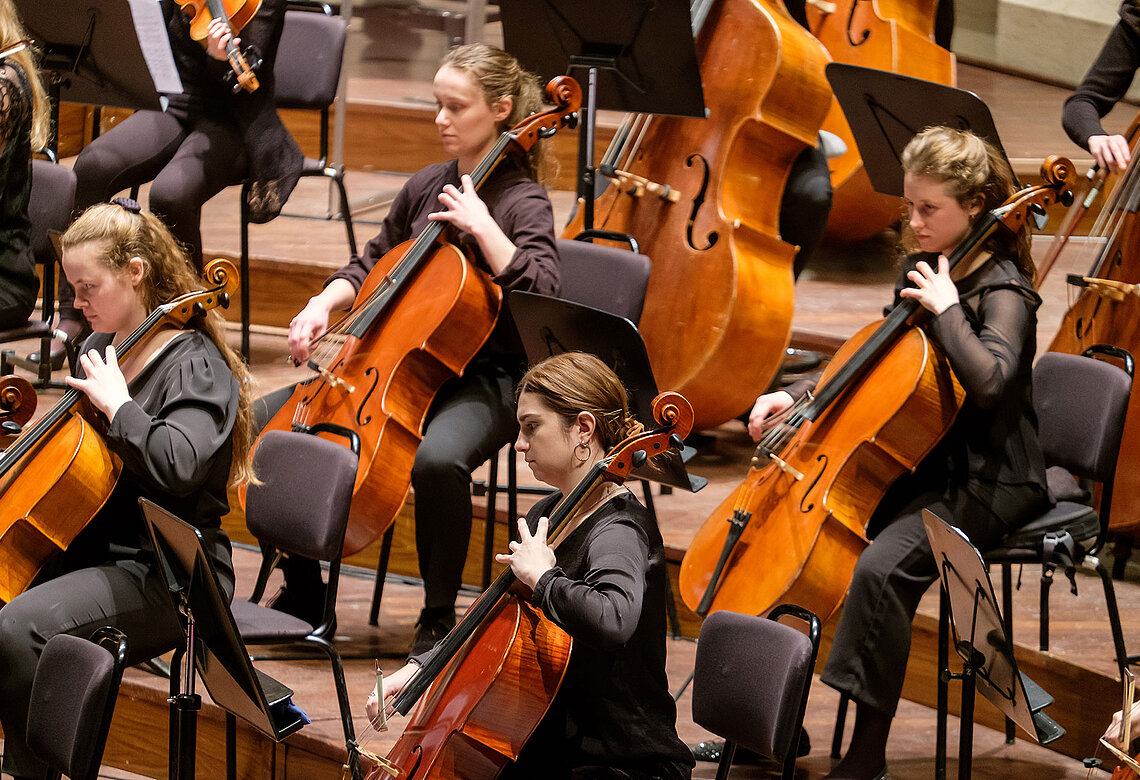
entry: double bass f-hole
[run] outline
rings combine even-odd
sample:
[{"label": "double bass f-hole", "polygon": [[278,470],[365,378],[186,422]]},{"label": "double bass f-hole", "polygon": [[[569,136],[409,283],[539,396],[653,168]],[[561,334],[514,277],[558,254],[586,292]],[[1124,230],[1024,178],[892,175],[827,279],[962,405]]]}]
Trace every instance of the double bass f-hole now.
[{"label": "double bass f-hole", "polygon": [[373,415],[364,416],[364,412],[369,400],[375,391],[380,379],[379,371],[374,367],[371,366],[364,371],[365,377],[372,378],[372,383],[361,402],[356,415],[357,422],[360,426],[364,426],[371,422]]},{"label": "double bass f-hole", "polygon": [[855,24],[856,11],[860,6],[861,0],[856,0],[851,6],[846,33],[848,41],[852,47],[860,46],[870,37],[870,29],[865,27],[858,36],[853,35]]},{"label": "double bass f-hole", "polygon": [[704,203],[710,177],[709,164],[701,154],[695,153],[686,158],[687,167],[693,167],[695,161],[699,161],[702,168],[702,180],[698,191],[692,201],[692,206],[686,226],[686,239],[688,246],[697,251],[707,251],[715,245],[719,237],[718,233],[714,231],[709,233],[707,237],[708,244],[704,247],[698,247],[694,242],[693,234],[696,217]]}]

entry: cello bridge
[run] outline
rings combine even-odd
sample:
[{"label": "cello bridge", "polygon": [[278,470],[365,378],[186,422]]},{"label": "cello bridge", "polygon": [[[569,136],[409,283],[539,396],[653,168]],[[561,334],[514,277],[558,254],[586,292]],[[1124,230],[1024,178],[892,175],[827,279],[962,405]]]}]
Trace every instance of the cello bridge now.
[{"label": "cello bridge", "polygon": [[662,200],[671,203],[675,203],[679,201],[681,193],[669,185],[657,183],[640,176],[616,168],[610,176],[621,190],[636,198],[640,198],[646,194],[655,195]]},{"label": "cello bridge", "polygon": [[804,474],[793,467],[774,453],[770,452],[766,452],[765,454],[780,470],[794,478],[797,482],[803,480]]},{"label": "cello bridge", "polygon": [[351,394],[355,392],[355,387],[313,361],[309,361],[306,365],[310,369],[319,374],[329,385],[343,389],[346,393]]}]

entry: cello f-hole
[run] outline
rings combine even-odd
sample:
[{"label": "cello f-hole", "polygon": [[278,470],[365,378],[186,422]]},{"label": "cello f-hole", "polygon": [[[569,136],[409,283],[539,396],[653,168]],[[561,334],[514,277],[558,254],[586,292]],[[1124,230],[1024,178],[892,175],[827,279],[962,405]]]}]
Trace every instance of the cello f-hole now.
[{"label": "cello f-hole", "polygon": [[806,513],[812,512],[815,506],[813,502],[805,506],[805,503],[826,470],[828,465],[828,456],[825,454],[817,457],[816,462],[822,465],[821,467],[808,487],[801,499],[799,508],[801,512]]},{"label": "cello f-hole", "polygon": [[358,408],[356,416],[357,422],[360,426],[364,426],[371,422],[372,416],[363,417],[363,412],[372,394],[374,393],[379,381],[380,376],[378,370],[374,367],[368,367],[364,373],[365,377],[372,377],[372,382]]},{"label": "cello f-hole", "polygon": [[859,0],[856,0],[852,5],[850,10],[846,33],[848,41],[852,47],[860,46],[867,40],[870,34],[870,30],[866,28],[863,29],[861,35],[857,40],[852,34],[855,23],[855,18],[856,10],[859,6]]},{"label": "cello f-hole", "polygon": [[694,242],[693,233],[696,217],[704,202],[709,180],[709,164],[702,155],[694,153],[686,159],[686,165],[692,168],[695,160],[700,161],[702,168],[702,183],[693,199],[691,211],[686,226],[686,241],[689,247],[697,251],[706,251],[716,244],[719,236],[716,231],[710,232],[707,237],[707,247],[698,247]]}]

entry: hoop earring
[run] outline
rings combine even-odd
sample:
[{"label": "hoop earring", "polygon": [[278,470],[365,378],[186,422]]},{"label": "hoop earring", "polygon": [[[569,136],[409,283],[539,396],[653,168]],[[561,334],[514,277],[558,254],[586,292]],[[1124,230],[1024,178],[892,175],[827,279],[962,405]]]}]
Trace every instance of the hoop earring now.
[{"label": "hoop earring", "polygon": [[[579,442],[574,448],[574,456],[578,463],[584,463],[589,460],[590,450],[588,443],[584,442]],[[583,448],[585,451],[585,456],[579,456],[578,452],[579,448]]]}]

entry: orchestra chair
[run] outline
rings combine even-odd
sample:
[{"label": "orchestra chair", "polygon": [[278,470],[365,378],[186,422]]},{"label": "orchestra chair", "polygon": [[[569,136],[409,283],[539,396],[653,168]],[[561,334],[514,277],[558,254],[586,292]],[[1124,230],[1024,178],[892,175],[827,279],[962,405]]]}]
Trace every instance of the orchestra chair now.
[{"label": "orchestra chair", "polygon": [[[702,624],[696,650],[692,698],[692,714],[695,723],[726,740],[716,777],[723,780],[729,776],[736,747],[741,746],[782,764],[782,778],[789,780],[793,777],[805,710],[820,639],[821,625],[817,616],[798,605],[785,604],[775,607],[766,618],[720,610],[708,616]],[[807,633],[778,621],[786,614],[807,623]]]},{"label": "orchestra chair", "polygon": [[56,780],[65,775],[72,780],[97,780],[127,654],[127,638],[122,632],[108,626],[95,631],[90,640],[61,633],[48,640],[36,668],[28,713],[27,736],[29,747],[36,756],[49,765],[49,779]]},{"label": "orchestra chair", "polygon": [[[342,17],[334,15],[328,3],[310,0],[289,0],[274,68],[276,105],[278,109],[299,109],[319,112],[319,158],[304,158],[301,177],[326,177],[335,185],[339,195],[341,217],[344,221],[350,255],[357,255],[357,249],[349,202],[344,182],[344,165],[329,165],[330,107],[335,101],[343,60],[348,24]],[[249,362],[250,303],[249,298],[249,215],[247,199],[252,183],[248,178],[242,185],[240,237],[240,276],[242,315],[241,332],[243,357]]]},{"label": "orchestra chair", "polygon": [[[34,386],[41,388],[50,387],[64,387],[63,383],[51,383],[51,340],[56,335],[52,325],[54,317],[58,256],[50,235],[63,232],[70,224],[74,207],[76,180],[73,169],[50,161],[34,159],[32,163],[32,184],[29,203],[32,248],[36,263],[41,271],[41,303],[39,317],[34,314],[27,324],[17,328],[0,331],[0,343],[40,338],[39,360],[31,362],[8,349],[0,353],[0,375],[13,374],[13,367],[18,366],[35,372],[37,376]],[[69,347],[67,354],[69,373],[75,358],[74,349]]]},{"label": "orchestra chair", "polygon": [[[641,315],[650,269],[650,259],[638,252],[636,241],[622,234],[599,231],[587,231],[574,240],[556,239],[556,246],[560,259],[561,292],[559,299],[589,306],[627,319],[636,325]],[[545,487],[518,487],[517,465],[512,441],[488,460],[488,480],[473,480],[472,494],[486,497],[483,550],[482,588],[490,585],[494,547],[494,524],[500,492],[506,491],[508,518],[518,518],[518,493],[548,494],[552,490]],[[386,569],[382,564],[377,570],[369,619],[371,625],[377,625],[380,601]],[[632,251],[587,242],[594,237],[630,243]],[[505,485],[499,483],[499,458],[506,452],[507,481]],[[513,534],[514,522],[508,524],[509,532]]]},{"label": "orchestra chair", "polygon": [[[270,431],[263,434],[252,463],[261,483],[248,485],[246,499],[246,526],[262,546],[263,559],[250,600],[234,599],[230,607],[239,635],[247,646],[283,646],[291,650],[272,658],[294,660],[312,658],[301,649],[318,649],[330,662],[347,745],[354,739],[351,712],[341,657],[330,640],[336,625],[335,605],[339,581],[343,543],[355,481],[360,443],[356,432],[331,423],[319,423],[306,432]],[[259,604],[270,575],[283,553],[295,554],[329,564],[323,616],[318,627],[286,613]],[[330,433],[348,438],[350,446],[319,437],[315,433]]]},{"label": "orchestra chair", "polygon": [[[1049,650],[1049,594],[1054,572],[1060,566],[1071,581],[1071,593],[1076,594],[1075,568],[1082,565],[1095,571],[1103,586],[1114,652],[1122,680],[1129,663],[1111,573],[1098,558],[1108,536],[1115,470],[1132,385],[1133,359],[1125,350],[1109,345],[1093,345],[1080,356],[1048,351],[1035,362],[1032,376],[1034,408],[1038,419],[1038,434],[1047,470],[1048,486],[1057,503],[1045,513],[1008,534],[995,549],[982,552],[985,564],[1002,566],[1002,612],[1007,638],[1013,643],[1012,566],[1042,565],[1039,598],[1039,650]],[[939,669],[948,669],[949,615],[940,609]],[[847,698],[841,698],[831,754],[838,758]],[[1100,484],[1099,511],[1092,506],[1092,492],[1082,488],[1077,480]],[[939,717],[940,747],[945,745],[944,714]],[[1013,742],[1013,724],[1007,721],[1006,742]],[[947,682],[939,680],[939,698],[946,696]],[[1097,357],[1113,359],[1122,366]]]}]

